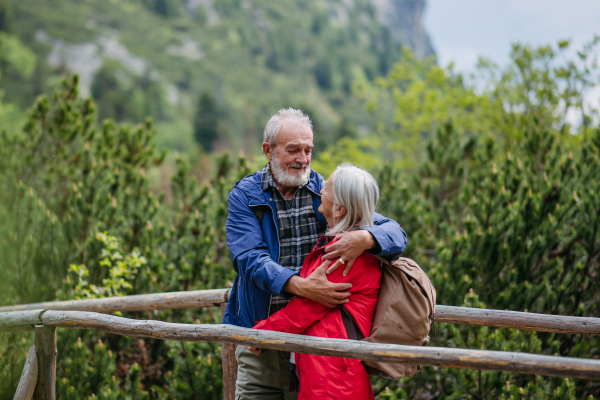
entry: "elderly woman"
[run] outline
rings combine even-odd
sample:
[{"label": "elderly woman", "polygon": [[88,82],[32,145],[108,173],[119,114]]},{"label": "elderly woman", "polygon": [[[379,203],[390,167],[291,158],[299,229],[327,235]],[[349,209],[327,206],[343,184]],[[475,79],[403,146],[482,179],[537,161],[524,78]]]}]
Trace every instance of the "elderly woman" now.
[{"label": "elderly woman", "polygon": [[[314,273],[324,274],[329,263],[321,263],[325,248],[335,242],[337,234],[373,225],[374,214],[379,198],[379,191],[377,183],[367,171],[348,164],[339,166],[332,174],[321,192],[322,203],[318,210],[326,217],[329,229],[319,240],[311,253],[305,258],[300,275],[304,277]],[[343,358],[302,354],[295,354],[295,360],[300,386],[299,399],[374,399],[373,393],[368,374],[360,360]],[[283,309],[275,313],[267,319],[259,322],[254,328],[321,337],[348,339],[340,308],[329,308],[306,298],[296,297]],[[344,276],[340,267],[329,275],[328,279],[333,282],[348,282],[352,284],[350,300],[344,306],[345,310],[349,313],[366,338],[370,335],[381,279],[380,262],[372,255],[366,252],[357,258],[348,275]],[[261,349],[249,348],[259,355]]]}]

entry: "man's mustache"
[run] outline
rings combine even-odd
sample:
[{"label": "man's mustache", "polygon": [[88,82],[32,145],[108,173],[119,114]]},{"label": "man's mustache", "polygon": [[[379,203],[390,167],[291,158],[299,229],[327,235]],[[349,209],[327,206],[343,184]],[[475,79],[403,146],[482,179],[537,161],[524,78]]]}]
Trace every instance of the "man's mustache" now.
[{"label": "man's mustache", "polygon": [[310,165],[309,164],[293,163],[287,165],[288,168],[306,168]]}]

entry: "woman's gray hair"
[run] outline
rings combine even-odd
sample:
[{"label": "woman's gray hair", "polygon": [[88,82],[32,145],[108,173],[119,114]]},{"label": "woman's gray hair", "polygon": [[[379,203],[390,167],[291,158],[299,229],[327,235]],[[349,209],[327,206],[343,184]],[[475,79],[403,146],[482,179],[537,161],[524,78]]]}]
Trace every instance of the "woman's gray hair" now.
[{"label": "woman's gray hair", "polygon": [[292,119],[299,124],[308,126],[314,134],[313,129],[312,122],[309,116],[299,109],[287,108],[288,109],[283,108],[270,118],[265,127],[262,141],[268,143],[270,147],[274,148],[277,140],[277,136],[281,129],[284,120]]},{"label": "woman's gray hair", "polygon": [[328,235],[334,235],[339,233],[366,226],[372,226],[374,223],[374,215],[379,199],[380,194],[378,184],[371,174],[367,171],[351,164],[340,164],[331,175],[330,180],[333,176],[333,187],[328,187],[334,198],[334,206],[333,211],[335,216],[335,210],[338,205],[342,205],[346,209],[346,213],[339,221],[335,221],[335,226],[328,231]]}]

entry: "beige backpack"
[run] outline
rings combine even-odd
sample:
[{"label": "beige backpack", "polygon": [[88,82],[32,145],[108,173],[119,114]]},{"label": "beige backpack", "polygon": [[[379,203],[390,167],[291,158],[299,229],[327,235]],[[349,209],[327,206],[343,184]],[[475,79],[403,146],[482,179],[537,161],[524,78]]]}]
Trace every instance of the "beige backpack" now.
[{"label": "beige backpack", "polygon": [[[369,337],[365,338],[348,312],[342,307],[342,318],[348,334],[349,339],[356,339],[374,343],[379,343],[421,346],[428,346],[430,339],[428,335],[434,321],[434,315],[436,300],[436,291],[428,277],[415,261],[408,258],[400,257],[388,262],[380,257],[382,264],[382,282],[374,318],[374,323]],[[398,363],[384,362],[364,362],[368,372],[371,374],[394,380],[415,375],[419,370],[421,366]]]}]

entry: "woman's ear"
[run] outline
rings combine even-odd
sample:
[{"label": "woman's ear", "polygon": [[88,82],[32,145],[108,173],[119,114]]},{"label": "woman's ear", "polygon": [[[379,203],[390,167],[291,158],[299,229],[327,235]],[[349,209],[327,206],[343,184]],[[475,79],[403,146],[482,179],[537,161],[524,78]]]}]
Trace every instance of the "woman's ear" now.
[{"label": "woman's ear", "polygon": [[343,205],[338,205],[340,204],[336,205],[335,213],[334,217],[336,220],[343,217],[345,215],[347,211]]}]

